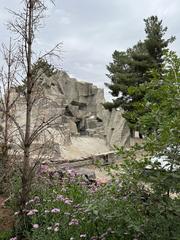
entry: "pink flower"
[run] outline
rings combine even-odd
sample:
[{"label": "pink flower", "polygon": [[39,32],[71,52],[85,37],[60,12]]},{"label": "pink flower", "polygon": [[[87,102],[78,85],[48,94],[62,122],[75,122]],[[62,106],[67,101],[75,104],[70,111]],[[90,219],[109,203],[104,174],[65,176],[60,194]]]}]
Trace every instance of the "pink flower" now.
[{"label": "pink flower", "polygon": [[60,211],[60,209],[59,208],[55,208],[51,210],[51,213],[59,213]]},{"label": "pink flower", "polygon": [[65,197],[62,195],[58,195],[56,199],[56,200],[60,201],[64,201]]},{"label": "pink flower", "polygon": [[70,205],[74,202],[68,198],[66,198],[62,195],[58,195],[56,198],[57,201],[61,201],[68,205]]},{"label": "pink flower", "polygon": [[30,210],[27,214],[27,216],[30,216],[35,215],[36,212],[37,214],[38,210],[37,209],[34,209]]},{"label": "pink flower", "polygon": [[82,234],[81,233],[80,238],[86,238],[86,234]]},{"label": "pink flower", "polygon": [[69,225],[78,225],[79,223],[80,222],[76,219],[72,219],[69,223]]},{"label": "pink flower", "polygon": [[74,170],[70,169],[66,171],[68,172],[66,173],[68,173],[70,177],[75,177],[76,176],[76,172]]},{"label": "pink flower", "polygon": [[10,238],[10,240],[17,240],[17,237],[12,237],[14,238]]},{"label": "pink flower", "polygon": [[66,198],[64,202],[65,204],[70,205],[74,202],[73,201],[69,199]]},{"label": "pink flower", "polygon": [[36,229],[40,228],[39,227],[39,225],[37,224],[33,224],[33,228]]}]

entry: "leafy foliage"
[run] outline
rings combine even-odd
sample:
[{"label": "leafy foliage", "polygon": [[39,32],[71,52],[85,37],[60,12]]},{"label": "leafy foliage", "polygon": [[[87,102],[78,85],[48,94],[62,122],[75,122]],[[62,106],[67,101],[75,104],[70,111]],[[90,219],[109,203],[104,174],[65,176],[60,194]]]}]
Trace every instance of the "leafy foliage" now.
[{"label": "leafy foliage", "polygon": [[[37,79],[41,77],[42,73],[46,75],[48,77],[50,77],[54,75],[57,71],[53,65],[49,63],[44,59],[39,59],[32,67],[32,74],[33,78]],[[21,93],[25,90],[26,80],[24,80],[22,84],[17,86],[16,85],[16,90],[17,92],[21,92]]]},{"label": "leafy foliage", "polygon": [[[87,185],[82,178],[77,175],[75,171],[69,171],[62,183],[55,179],[50,184],[42,179],[37,181],[39,183],[34,185],[31,199],[26,205],[26,212],[29,223],[24,231],[24,235],[29,239],[33,240],[60,239],[64,240],[73,239],[111,239],[129,240],[136,239],[143,240],[152,239],[161,240],[178,239],[179,229],[178,215],[177,211],[178,203],[178,199],[172,199],[167,196],[153,192],[149,185],[145,186],[144,183],[148,184],[149,178],[144,171],[144,167],[149,164],[149,160],[141,161],[131,161],[136,149],[129,152],[123,152],[126,159],[121,167],[115,166],[109,169],[112,176],[112,181],[107,184]],[[18,221],[18,212],[16,215]]]},{"label": "leafy foliage", "polygon": [[129,48],[127,51],[123,52],[115,51],[113,54],[113,62],[108,65],[107,68],[110,73],[106,75],[111,79],[111,84],[106,84],[111,91],[112,96],[116,97],[111,105],[109,103],[104,105],[106,109],[112,109],[113,105],[116,108],[120,106],[125,110],[124,116],[127,120],[129,124],[130,128],[140,130],[137,124],[139,117],[147,112],[142,104],[146,89],[139,86],[142,84],[151,81],[151,70],[156,69],[162,76],[163,55],[163,51],[169,46],[167,45],[176,39],[172,37],[166,40],[164,36],[168,28],[164,28],[161,21],[158,20],[157,16],[152,16],[144,20],[145,26],[146,38],[143,42],[139,41],[133,48]]},{"label": "leafy foliage", "polygon": [[9,240],[12,234],[12,232],[11,231],[7,232],[9,231],[0,231],[0,240]]},{"label": "leafy foliage", "polygon": [[45,59],[39,59],[33,66],[32,72],[34,73],[32,74],[36,76],[37,75],[39,70],[40,70],[48,77],[49,77],[53,76],[56,72],[56,70],[54,66],[46,61]]},{"label": "leafy foliage", "polygon": [[[179,195],[179,175],[180,177],[179,166],[180,161],[179,154],[179,131],[180,127],[179,104],[179,89],[180,59],[172,52],[167,52],[164,58],[164,62],[162,66],[163,72],[163,76],[156,70],[151,73],[153,77],[149,83],[142,84],[141,87],[146,88],[145,101],[141,103],[147,108],[147,113],[143,115],[139,121],[139,125],[145,136],[145,142],[141,145],[136,145],[127,151],[122,148],[117,148],[117,152],[123,159],[122,164],[110,166],[107,168],[112,180],[105,184],[93,184],[89,185],[79,176],[72,170],[67,172],[67,175],[61,180],[51,176],[51,181],[38,174],[37,179],[33,186],[33,190],[31,200],[27,202],[25,211],[27,217],[26,228],[20,229],[28,239],[35,240],[61,239],[66,240],[72,239],[103,240],[107,239],[112,240],[179,240],[180,234],[179,209],[180,202]],[[17,212],[17,222],[20,217]],[[19,234],[16,231],[14,235]],[[18,194],[18,187],[16,191]]]},{"label": "leafy foliage", "polygon": [[146,137],[146,141],[144,145],[145,150],[154,156],[154,160],[161,159],[163,162],[163,169],[166,169],[163,174],[163,188],[169,195],[169,192],[179,192],[180,188],[179,181],[180,171],[179,173],[180,165],[180,148],[179,144],[180,116],[180,107],[179,103],[180,89],[180,60],[174,52],[166,52],[164,59],[163,70],[164,74],[161,77],[157,71],[153,71],[153,77],[152,81],[148,84],[146,84],[147,92],[145,96],[144,107],[148,109],[148,113],[141,117],[139,123],[143,132]]}]

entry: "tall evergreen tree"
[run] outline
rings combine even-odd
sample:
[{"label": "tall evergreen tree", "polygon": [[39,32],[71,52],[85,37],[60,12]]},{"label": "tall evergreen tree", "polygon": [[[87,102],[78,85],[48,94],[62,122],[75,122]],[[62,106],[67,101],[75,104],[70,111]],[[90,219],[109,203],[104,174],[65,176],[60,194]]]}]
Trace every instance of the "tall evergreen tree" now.
[{"label": "tall evergreen tree", "polygon": [[161,71],[162,67],[163,59],[164,48],[165,50],[168,46],[170,42],[171,44],[175,39],[175,37],[172,37],[168,39],[164,39],[164,37],[167,31],[167,27],[163,27],[162,20],[158,20],[158,17],[156,16],[152,16],[144,20],[145,24],[145,28],[146,38],[144,42],[147,50],[151,59],[151,68],[153,67],[160,71]]},{"label": "tall evergreen tree", "polygon": [[160,74],[162,70],[163,58],[163,52],[174,39],[174,36],[166,40],[164,36],[167,30],[167,27],[164,28],[162,24],[162,20],[159,21],[157,16],[152,16],[144,20],[145,25],[146,39],[142,42],[140,41],[133,47],[124,52],[115,51],[113,55],[113,62],[108,65],[107,68],[110,73],[106,75],[111,79],[111,84],[106,84],[111,91],[112,96],[116,97],[112,103],[108,103],[108,102],[104,104],[105,108],[110,109],[120,107],[124,108],[124,116],[127,120],[131,129],[134,130],[136,129],[139,130],[137,124],[139,116],[142,116],[145,112],[142,102],[143,98],[145,94],[145,89],[139,86],[146,82],[150,81],[151,77],[150,71],[153,69],[157,69]]}]

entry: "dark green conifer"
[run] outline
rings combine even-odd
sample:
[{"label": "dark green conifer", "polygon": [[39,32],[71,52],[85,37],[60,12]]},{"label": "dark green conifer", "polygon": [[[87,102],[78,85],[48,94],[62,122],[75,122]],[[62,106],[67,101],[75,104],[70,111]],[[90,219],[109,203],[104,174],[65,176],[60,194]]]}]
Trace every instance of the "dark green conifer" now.
[{"label": "dark green conifer", "polygon": [[116,98],[114,99],[112,104],[108,102],[104,104],[105,108],[112,110],[112,108],[122,107],[124,111],[124,116],[127,120],[131,129],[134,130],[139,130],[137,123],[139,117],[146,113],[142,103],[146,91],[145,87],[142,87],[141,85],[151,80],[151,70],[156,69],[161,76],[162,72],[163,56],[164,50],[169,46],[167,45],[176,39],[172,37],[166,40],[164,36],[167,30],[167,27],[163,27],[162,20],[159,20],[157,16],[152,16],[144,20],[145,24],[145,29],[146,37],[144,41],[139,41],[136,45],[124,52],[120,52],[116,50],[113,54],[113,62],[108,65],[107,68],[109,72],[107,75],[110,78],[111,82],[110,84],[106,84],[111,91],[112,96]]}]

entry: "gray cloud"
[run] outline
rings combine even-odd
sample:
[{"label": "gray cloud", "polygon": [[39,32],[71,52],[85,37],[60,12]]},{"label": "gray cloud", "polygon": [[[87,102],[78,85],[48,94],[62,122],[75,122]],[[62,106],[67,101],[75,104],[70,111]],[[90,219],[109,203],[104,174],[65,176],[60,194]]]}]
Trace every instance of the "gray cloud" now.
[{"label": "gray cloud", "polygon": [[[49,5],[48,16],[44,21],[44,26],[38,35],[37,42],[39,48],[44,49],[49,48],[58,42],[63,42],[63,54],[62,68],[72,75],[82,80],[90,81],[99,86],[104,88],[104,82],[108,81],[105,75],[107,73],[106,66],[111,60],[112,53],[115,49],[124,50],[136,43],[139,40],[144,38],[144,24],[143,19],[152,15],[156,15],[163,20],[165,26],[168,26],[168,32],[167,37],[171,35],[175,35],[177,39],[172,48],[180,54],[180,47],[178,44],[180,37],[179,17],[180,13],[180,0],[137,0],[139,1],[130,0],[67,0],[56,1],[56,6]],[[21,0],[6,1],[8,0],[0,0],[0,18],[1,38],[2,42],[7,40],[9,33],[6,32],[4,22],[9,18],[7,13],[4,8],[18,8],[18,4]]]}]

